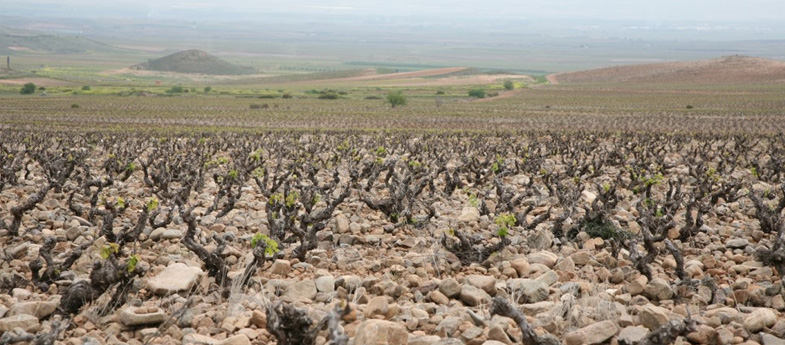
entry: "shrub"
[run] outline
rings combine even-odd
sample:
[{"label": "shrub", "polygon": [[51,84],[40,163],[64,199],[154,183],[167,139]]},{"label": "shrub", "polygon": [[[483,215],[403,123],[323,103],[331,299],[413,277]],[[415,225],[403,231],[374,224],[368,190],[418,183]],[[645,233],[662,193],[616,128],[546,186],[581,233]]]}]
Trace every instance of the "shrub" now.
[{"label": "shrub", "polygon": [[289,93],[284,93],[282,96],[283,99],[290,99],[294,97]]},{"label": "shrub", "polygon": [[506,80],[503,85],[505,90],[512,90],[516,87],[515,86],[514,82],[510,80]]},{"label": "shrub", "polygon": [[206,86],[204,89],[204,93],[206,94],[210,92],[212,89],[212,87],[210,86]]},{"label": "shrub", "polygon": [[165,92],[171,94],[177,93],[181,93],[185,92],[185,90],[182,86],[176,85],[178,86],[173,86]]},{"label": "shrub", "polygon": [[92,88],[88,85],[83,85],[85,86],[82,86],[81,90],[86,91],[90,91],[91,89]]},{"label": "shrub", "polygon": [[31,94],[35,93],[36,87],[37,86],[33,83],[27,83],[23,85],[20,91],[21,94]]},{"label": "shrub", "polygon": [[480,98],[484,98],[485,96],[485,90],[481,88],[475,88],[470,90],[469,89],[468,95],[471,97]]},{"label": "shrub", "polygon": [[692,109],[695,107],[691,105],[687,105],[686,108],[687,109]]},{"label": "shrub", "polygon": [[397,106],[402,106],[406,104],[407,100],[405,95],[400,91],[391,91],[387,96],[387,102],[392,106],[390,107],[395,108]]},{"label": "shrub", "polygon": [[75,103],[71,105],[71,108],[76,109],[80,107],[78,104]]},{"label": "shrub", "polygon": [[318,98],[319,99],[324,99],[333,100],[341,98],[339,97],[341,96],[337,93],[333,91],[327,91],[322,93],[321,93]]},{"label": "shrub", "polygon": [[436,93],[436,95],[443,95],[446,93],[442,90],[438,90]]},{"label": "shrub", "polygon": [[265,109],[269,108],[269,105],[265,103],[266,104],[252,104],[250,105],[250,109]]},{"label": "shrub", "polygon": [[499,92],[490,92],[486,95],[489,97],[495,97],[499,95]]}]

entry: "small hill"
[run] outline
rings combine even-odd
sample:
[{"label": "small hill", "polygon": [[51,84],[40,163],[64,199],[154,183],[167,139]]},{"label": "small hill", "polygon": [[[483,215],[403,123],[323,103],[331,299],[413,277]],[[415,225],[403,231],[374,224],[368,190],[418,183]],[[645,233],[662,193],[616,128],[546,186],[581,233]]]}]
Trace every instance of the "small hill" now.
[{"label": "small hill", "polygon": [[716,59],[685,62],[676,62],[623,66],[618,66],[593,70],[555,74],[549,77],[559,83],[672,83],[709,84],[785,82],[785,62],[760,58],[735,55]]},{"label": "small hill", "polygon": [[204,74],[213,75],[236,75],[251,74],[256,73],[254,69],[250,67],[235,65],[222,60],[206,52],[199,50],[188,50],[173,54],[137,65],[129,67],[135,70],[145,70],[167,72]]}]

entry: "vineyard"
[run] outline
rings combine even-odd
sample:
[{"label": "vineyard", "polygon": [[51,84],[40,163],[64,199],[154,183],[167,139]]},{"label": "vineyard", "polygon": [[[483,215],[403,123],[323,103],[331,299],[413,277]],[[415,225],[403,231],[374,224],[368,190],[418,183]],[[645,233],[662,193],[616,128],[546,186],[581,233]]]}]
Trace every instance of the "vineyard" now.
[{"label": "vineyard", "polygon": [[[144,80],[92,85],[49,83],[20,96],[21,78],[0,89],[0,344],[125,344],[434,345],[567,344],[643,345],[666,344],[781,344],[785,334],[785,118],[780,63],[734,57],[713,61],[623,67],[534,78],[460,68],[391,73],[369,69],[259,78],[257,85],[229,82],[208,85],[153,85]],[[763,66],[768,79],[753,83],[755,67]],[[731,66],[736,72],[706,80]],[[390,103],[387,95],[402,97],[404,103]]]},{"label": "vineyard", "polygon": [[[168,113],[164,103],[95,99],[68,116],[62,100],[48,99],[29,106],[65,114],[26,121],[51,122],[51,127],[35,132],[10,126],[0,132],[0,237],[3,261],[0,277],[0,343],[71,344],[509,344],[663,344],[677,342],[702,344],[777,343],[785,333],[784,309],[785,242],[782,211],[785,206],[785,135],[653,134],[567,130],[478,133],[278,131],[253,132],[93,131],[58,131],[59,126],[103,127],[110,120],[127,120],[130,127],[158,126],[199,119],[143,115]],[[228,112],[229,103],[188,102],[189,113],[234,113],[218,124],[236,126],[252,116],[246,111]],[[108,108],[137,115],[119,118],[98,111]],[[404,122],[415,116],[401,112]]]}]

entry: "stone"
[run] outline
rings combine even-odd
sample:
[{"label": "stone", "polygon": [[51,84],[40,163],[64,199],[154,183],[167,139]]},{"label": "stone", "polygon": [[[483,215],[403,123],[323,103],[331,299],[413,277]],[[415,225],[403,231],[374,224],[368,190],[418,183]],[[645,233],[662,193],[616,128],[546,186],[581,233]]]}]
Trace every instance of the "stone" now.
[{"label": "stone", "polygon": [[157,308],[155,312],[150,312],[145,308],[140,308],[130,307],[125,309],[120,313],[119,320],[120,323],[126,326],[131,327],[146,325],[154,325],[162,323],[166,318],[166,314]]},{"label": "stone", "polygon": [[250,323],[258,328],[265,328],[266,326],[266,314],[263,312],[259,310],[254,310],[252,313],[250,320]]},{"label": "stone", "polygon": [[73,227],[69,227],[66,231],[66,237],[69,241],[73,241],[77,239],[78,237],[82,235],[83,231],[82,230],[79,226],[71,226]]},{"label": "stone", "polygon": [[564,339],[566,345],[584,345],[599,344],[609,339],[617,334],[618,328],[613,322],[609,320],[598,322],[567,334]]},{"label": "stone", "polygon": [[367,318],[371,318],[377,315],[385,316],[385,319],[390,319],[396,315],[398,311],[397,305],[391,306],[388,303],[387,297],[383,296],[376,296],[369,301],[365,308],[364,314]]},{"label": "stone", "polygon": [[581,192],[581,201],[582,201],[587,204],[591,204],[597,197],[597,195],[591,191],[585,190]]},{"label": "stone", "polygon": [[482,336],[483,332],[483,329],[479,327],[475,326],[469,328],[462,332],[460,338],[464,343],[469,344],[473,342],[476,339]]},{"label": "stone", "polygon": [[449,303],[449,298],[442,293],[438,290],[434,290],[429,293],[429,297],[431,301],[437,304],[444,305],[450,304]]},{"label": "stone", "polygon": [[330,275],[327,275],[316,278],[314,282],[318,292],[331,293],[335,291],[335,278]]},{"label": "stone", "polygon": [[490,340],[483,342],[482,345],[510,345],[510,344],[494,340]]},{"label": "stone", "polygon": [[479,275],[470,275],[466,277],[465,282],[470,285],[474,286],[483,290],[492,296],[496,295],[496,280],[493,276]]},{"label": "stone", "polygon": [[548,286],[550,286],[556,283],[559,279],[559,275],[555,272],[553,270],[549,270],[536,278],[534,279],[547,285]]},{"label": "stone", "polygon": [[183,337],[182,345],[214,345],[218,343],[218,340],[207,336],[196,333],[188,334]]},{"label": "stone", "polygon": [[290,262],[287,260],[278,259],[276,260],[275,260],[270,269],[270,271],[274,274],[280,275],[284,276],[289,274],[292,270]]},{"label": "stone", "polygon": [[573,262],[576,266],[583,266],[587,264],[591,261],[592,258],[590,253],[584,250],[582,250],[574,253],[569,256],[570,260],[571,258]]},{"label": "stone", "polygon": [[560,271],[567,272],[574,272],[576,267],[576,266],[573,260],[569,257],[565,257],[561,259],[556,263],[555,268]]},{"label": "stone", "polygon": [[620,345],[635,345],[639,344],[641,340],[645,338],[649,331],[646,327],[638,326],[628,326],[621,330],[617,338]]},{"label": "stone", "polygon": [[177,229],[167,229],[161,233],[160,239],[164,240],[179,239],[183,237],[182,231]]},{"label": "stone", "polygon": [[56,309],[58,305],[58,301],[32,301],[30,302],[21,302],[15,303],[9,308],[8,315],[11,316],[21,314],[26,314],[33,315],[40,319],[44,318],[52,314]]},{"label": "stone", "polygon": [[765,328],[773,326],[777,321],[777,313],[771,309],[767,308],[757,308],[744,319],[744,328],[751,332],[755,333],[760,331]]},{"label": "stone", "polygon": [[533,303],[543,301],[548,298],[550,291],[548,285],[540,281],[529,279],[510,279],[508,282],[508,286],[512,292],[512,296],[519,296],[517,303]]},{"label": "stone", "polygon": [[516,270],[517,273],[519,277],[523,277],[523,276],[528,274],[530,269],[530,265],[528,261],[525,259],[517,259],[510,261],[510,263],[511,267]]},{"label": "stone", "polygon": [[467,222],[465,223],[471,222],[478,221],[480,217],[480,215],[479,210],[475,207],[464,207],[462,210],[461,214],[458,218],[459,223],[460,222]]},{"label": "stone", "polygon": [[749,245],[749,241],[745,239],[741,238],[735,238],[728,240],[726,243],[726,247],[732,249],[742,249],[748,246]]},{"label": "stone", "polygon": [[686,337],[691,343],[700,344],[714,344],[717,336],[717,331],[713,328],[709,326],[705,325],[698,325],[696,331],[688,333]]},{"label": "stone", "polygon": [[530,248],[537,250],[545,250],[549,248],[553,245],[553,234],[549,231],[538,231],[530,235],[528,239],[528,243]]},{"label": "stone", "polygon": [[775,336],[765,333],[761,335],[761,337],[762,345],[785,345],[785,339],[779,338]]},{"label": "stone", "polygon": [[527,255],[527,259],[528,263],[533,264],[538,263],[546,266],[551,269],[553,268],[558,259],[557,255],[551,252],[547,251],[540,251]]},{"label": "stone", "polygon": [[743,323],[743,318],[739,311],[733,308],[727,307],[718,308],[709,310],[704,313],[704,317],[709,319],[715,317],[720,319],[721,323],[726,324],[732,322]]},{"label": "stone", "polygon": [[460,284],[454,278],[449,278],[442,281],[440,285],[438,290],[446,296],[450,298],[453,298],[457,296],[461,293],[461,288]]},{"label": "stone", "polygon": [[156,228],[149,234],[149,238],[154,241],[158,241],[159,240],[166,229],[164,228]]},{"label": "stone", "polygon": [[38,317],[33,315],[25,314],[19,314],[0,319],[0,333],[9,332],[15,328],[20,328],[27,332],[33,333],[39,330],[41,326]]},{"label": "stone", "polygon": [[433,344],[434,345],[464,345],[464,344],[461,340],[454,338],[448,338],[446,339],[442,339],[439,341]]},{"label": "stone", "polygon": [[244,334],[238,334],[233,336],[232,336],[221,341],[216,344],[218,345],[251,345],[251,342],[249,338]]},{"label": "stone", "polygon": [[189,290],[203,273],[201,269],[197,267],[190,267],[182,263],[174,263],[147,281],[148,288],[157,294],[164,295],[175,293],[179,291],[185,291]]},{"label": "stone", "polygon": [[496,341],[508,345],[512,345],[514,344],[507,334],[501,326],[497,324],[492,326],[491,327],[488,332],[488,339],[492,341]]},{"label": "stone", "polygon": [[667,323],[672,313],[664,308],[660,307],[650,304],[646,304],[640,309],[639,313],[640,323],[645,327],[652,331]]},{"label": "stone", "polygon": [[408,345],[432,345],[440,341],[441,339],[440,337],[432,335],[409,335]]},{"label": "stone", "polygon": [[408,333],[404,326],[398,323],[382,320],[373,319],[362,322],[357,328],[355,332],[354,345],[408,345]]},{"label": "stone", "polygon": [[299,282],[298,282],[291,285],[287,288],[284,294],[284,297],[287,297],[292,300],[297,301],[308,301],[312,300],[316,297],[317,291],[315,284],[312,280],[304,280]]},{"label": "stone", "polygon": [[548,301],[543,301],[539,302],[526,304],[521,304],[520,309],[527,315],[536,315],[544,312],[549,311],[554,309],[555,303]]},{"label": "stone", "polygon": [[655,278],[646,285],[646,287],[644,291],[644,295],[652,300],[659,301],[664,300],[668,300],[672,298],[674,293],[670,285],[666,280],[659,278]]},{"label": "stone", "polygon": [[335,217],[335,224],[337,233],[348,233],[349,231],[349,222],[348,218],[344,215],[343,214],[339,214],[339,215]]},{"label": "stone", "polygon": [[457,317],[452,316],[448,316],[439,323],[435,329],[435,334],[443,338],[452,336],[458,328],[462,320]]},{"label": "stone", "polygon": [[490,304],[491,300],[491,296],[483,290],[473,286],[469,285],[464,285],[461,290],[459,297],[464,304],[468,306],[477,306],[483,304]]}]

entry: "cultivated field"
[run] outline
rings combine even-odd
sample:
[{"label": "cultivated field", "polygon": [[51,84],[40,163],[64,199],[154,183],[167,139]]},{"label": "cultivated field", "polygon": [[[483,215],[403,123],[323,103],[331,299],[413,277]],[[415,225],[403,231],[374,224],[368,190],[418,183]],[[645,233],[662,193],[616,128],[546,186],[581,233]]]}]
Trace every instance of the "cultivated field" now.
[{"label": "cultivated field", "polygon": [[[138,80],[87,85],[81,73],[72,85],[50,85],[32,95],[19,96],[19,85],[0,87],[0,333],[0,344],[36,341],[43,344],[517,344],[778,344],[785,335],[785,221],[784,83],[775,77],[740,83],[700,79],[706,64],[701,67],[668,67],[656,77],[633,78],[634,71],[612,80],[607,70],[551,76],[558,84],[544,83],[542,78],[459,69],[406,72],[367,70],[258,78],[251,85],[233,80],[207,86],[192,79],[182,85]],[[406,96],[407,105],[392,107],[384,101],[395,90]],[[480,87],[487,98],[467,96]],[[778,75],[780,67],[770,66],[765,75]],[[513,91],[501,86],[510,79]]]}]

